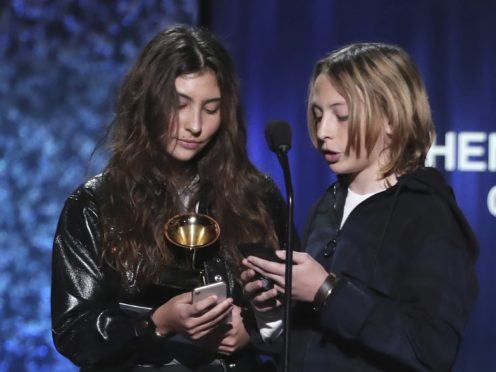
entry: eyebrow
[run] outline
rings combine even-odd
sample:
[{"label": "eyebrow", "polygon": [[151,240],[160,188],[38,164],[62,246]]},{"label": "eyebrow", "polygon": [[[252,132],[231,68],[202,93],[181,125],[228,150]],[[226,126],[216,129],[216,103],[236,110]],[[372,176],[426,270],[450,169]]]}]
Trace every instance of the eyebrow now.
[{"label": "eyebrow", "polygon": [[[212,103],[215,102],[219,102],[221,101],[221,97],[213,97],[215,98],[210,98],[203,101],[201,102],[204,104]],[[192,98],[189,96],[185,94],[178,92],[179,97],[186,99],[189,101],[192,101]]]},{"label": "eyebrow", "polygon": [[[346,104],[346,102],[337,102],[329,105],[324,105],[324,107],[328,107],[331,108],[339,106],[345,106]],[[313,102],[312,103],[311,107],[314,108],[322,109],[322,106],[317,104],[318,103]]]}]

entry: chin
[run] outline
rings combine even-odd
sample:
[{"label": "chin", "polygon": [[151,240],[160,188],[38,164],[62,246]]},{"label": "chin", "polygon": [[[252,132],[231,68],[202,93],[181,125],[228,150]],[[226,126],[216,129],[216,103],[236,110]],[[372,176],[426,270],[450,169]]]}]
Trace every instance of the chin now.
[{"label": "chin", "polygon": [[342,173],[339,166],[335,163],[328,163],[328,166],[331,171],[338,174],[341,173]]},{"label": "chin", "polygon": [[197,153],[192,154],[190,153],[174,153],[170,154],[172,158],[173,158],[177,161],[182,162],[188,162],[195,158],[197,155]]},{"label": "chin", "polygon": [[190,156],[188,157],[175,157],[176,160],[180,162],[186,163],[191,161],[196,158],[194,157],[196,156]]},{"label": "chin", "polygon": [[336,164],[329,164],[329,169],[334,173],[337,175],[341,175],[348,174],[352,173],[350,169],[343,167],[340,166]]}]

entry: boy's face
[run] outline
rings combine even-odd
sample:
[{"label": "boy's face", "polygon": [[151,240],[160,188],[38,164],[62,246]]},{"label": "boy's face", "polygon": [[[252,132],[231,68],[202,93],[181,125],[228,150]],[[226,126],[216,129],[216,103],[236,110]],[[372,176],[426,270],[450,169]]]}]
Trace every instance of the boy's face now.
[{"label": "boy's face", "polygon": [[330,78],[324,73],[318,76],[314,83],[311,96],[311,109],[316,125],[316,134],[319,141],[320,152],[321,151],[331,170],[337,174],[346,174],[351,175],[352,182],[358,182],[366,184],[370,182],[376,182],[379,175],[380,165],[380,154],[385,147],[384,140],[385,136],[382,134],[371,152],[368,155],[364,145],[364,128],[362,128],[361,139],[360,157],[356,155],[356,151],[351,150],[347,156],[345,152],[348,142],[348,122],[349,115],[348,106],[345,99],[339,94],[332,84]]}]

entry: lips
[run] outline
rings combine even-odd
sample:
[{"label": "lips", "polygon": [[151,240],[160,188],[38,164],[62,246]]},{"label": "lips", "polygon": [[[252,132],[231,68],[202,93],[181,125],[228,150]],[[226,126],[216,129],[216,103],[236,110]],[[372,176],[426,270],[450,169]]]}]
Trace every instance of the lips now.
[{"label": "lips", "polygon": [[329,163],[335,163],[339,160],[340,156],[341,156],[339,152],[336,152],[327,150],[323,150],[322,152],[326,161]]},{"label": "lips", "polygon": [[202,143],[201,141],[190,140],[184,139],[177,139],[177,144],[183,148],[193,150],[198,148]]}]

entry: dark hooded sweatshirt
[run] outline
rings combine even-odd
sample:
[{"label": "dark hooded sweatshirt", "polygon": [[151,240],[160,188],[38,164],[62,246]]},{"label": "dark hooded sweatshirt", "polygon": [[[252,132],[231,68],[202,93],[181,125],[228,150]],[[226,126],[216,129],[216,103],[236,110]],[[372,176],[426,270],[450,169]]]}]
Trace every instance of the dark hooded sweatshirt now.
[{"label": "dark hooded sweatshirt", "polygon": [[463,334],[464,326],[478,294],[478,285],[474,267],[478,252],[478,243],[464,216],[457,205],[452,191],[439,172],[431,168],[425,168],[402,176],[396,185],[365,200],[353,210],[341,229],[339,228],[347,191],[346,183],[339,181],[328,189],[312,209],[307,222],[304,244],[306,251],[319,261],[328,271],[336,274],[338,278],[335,288],[323,308],[316,312],[310,303],[297,302],[293,314],[292,341],[289,371],[448,371],[452,368]]}]

